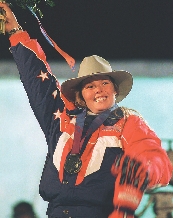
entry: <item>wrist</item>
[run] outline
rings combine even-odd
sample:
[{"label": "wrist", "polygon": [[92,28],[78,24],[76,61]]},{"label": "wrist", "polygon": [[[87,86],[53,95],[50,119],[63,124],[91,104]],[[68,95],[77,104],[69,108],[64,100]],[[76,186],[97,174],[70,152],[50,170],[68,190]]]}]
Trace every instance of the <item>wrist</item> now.
[{"label": "wrist", "polygon": [[11,46],[15,46],[19,43],[23,43],[23,44],[27,43],[30,39],[29,34],[25,31],[18,32],[20,31],[17,32],[17,33],[10,36],[9,39]]},{"label": "wrist", "polygon": [[12,29],[8,32],[9,37],[14,34],[18,32],[24,31],[23,30],[23,29],[19,24],[18,26]]}]

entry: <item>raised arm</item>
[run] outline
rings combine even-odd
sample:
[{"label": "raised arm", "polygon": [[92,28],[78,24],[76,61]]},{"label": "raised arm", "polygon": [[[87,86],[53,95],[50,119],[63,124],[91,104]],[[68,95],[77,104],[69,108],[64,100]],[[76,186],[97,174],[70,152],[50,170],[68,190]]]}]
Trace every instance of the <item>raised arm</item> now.
[{"label": "raised arm", "polygon": [[6,22],[5,29],[9,34],[10,30],[12,34],[9,39],[11,44],[10,52],[11,51],[19,71],[21,80],[23,84],[29,99],[30,104],[39,123],[44,133],[47,135],[51,127],[54,123],[55,117],[58,110],[62,111],[64,107],[64,103],[60,96],[60,87],[55,77],[51,72],[49,64],[47,63],[45,54],[38,42],[34,39],[31,39],[26,31],[20,30],[18,21],[8,5],[4,3],[0,3],[0,7],[2,7],[6,12]]}]

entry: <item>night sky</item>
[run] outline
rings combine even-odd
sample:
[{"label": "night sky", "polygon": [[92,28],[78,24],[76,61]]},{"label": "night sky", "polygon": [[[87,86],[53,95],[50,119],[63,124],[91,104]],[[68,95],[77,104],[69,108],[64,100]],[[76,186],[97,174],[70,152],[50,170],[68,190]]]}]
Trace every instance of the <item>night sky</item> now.
[{"label": "night sky", "polygon": [[[173,59],[173,0],[125,0],[54,0],[56,7],[45,6],[45,2],[39,5],[44,15],[44,16],[41,20],[43,26],[49,35],[59,46],[62,49],[77,60],[89,55],[97,54],[105,58],[121,60],[120,59]],[[61,56],[47,42],[41,33],[36,19],[30,12],[19,7],[14,4],[12,8],[21,26],[28,31],[32,38],[37,38],[44,50],[49,60],[63,60]],[[9,44],[7,36],[0,35],[0,60],[13,58],[8,50]]]}]

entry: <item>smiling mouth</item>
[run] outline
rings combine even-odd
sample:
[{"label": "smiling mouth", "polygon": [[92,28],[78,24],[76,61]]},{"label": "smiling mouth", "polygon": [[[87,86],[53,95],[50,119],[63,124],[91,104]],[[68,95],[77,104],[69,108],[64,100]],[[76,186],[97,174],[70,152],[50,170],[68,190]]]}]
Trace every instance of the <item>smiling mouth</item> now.
[{"label": "smiling mouth", "polygon": [[106,97],[99,97],[94,100],[97,102],[103,102],[108,98]]}]

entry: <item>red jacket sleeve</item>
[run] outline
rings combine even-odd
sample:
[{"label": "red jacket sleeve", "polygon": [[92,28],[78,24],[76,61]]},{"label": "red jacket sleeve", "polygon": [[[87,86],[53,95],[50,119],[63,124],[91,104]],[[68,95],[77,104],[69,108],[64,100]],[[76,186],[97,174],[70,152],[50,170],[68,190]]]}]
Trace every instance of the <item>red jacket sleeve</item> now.
[{"label": "red jacket sleeve", "polygon": [[143,163],[144,166],[149,173],[149,177],[150,181],[148,188],[151,188],[155,186],[163,185],[167,185],[171,179],[173,167],[168,157],[166,152],[161,146],[161,142],[153,130],[148,126],[144,120],[139,117],[134,115],[130,115],[127,119],[127,120],[124,126],[121,137],[122,141],[122,145],[125,153],[126,154],[133,158],[135,158]]}]

